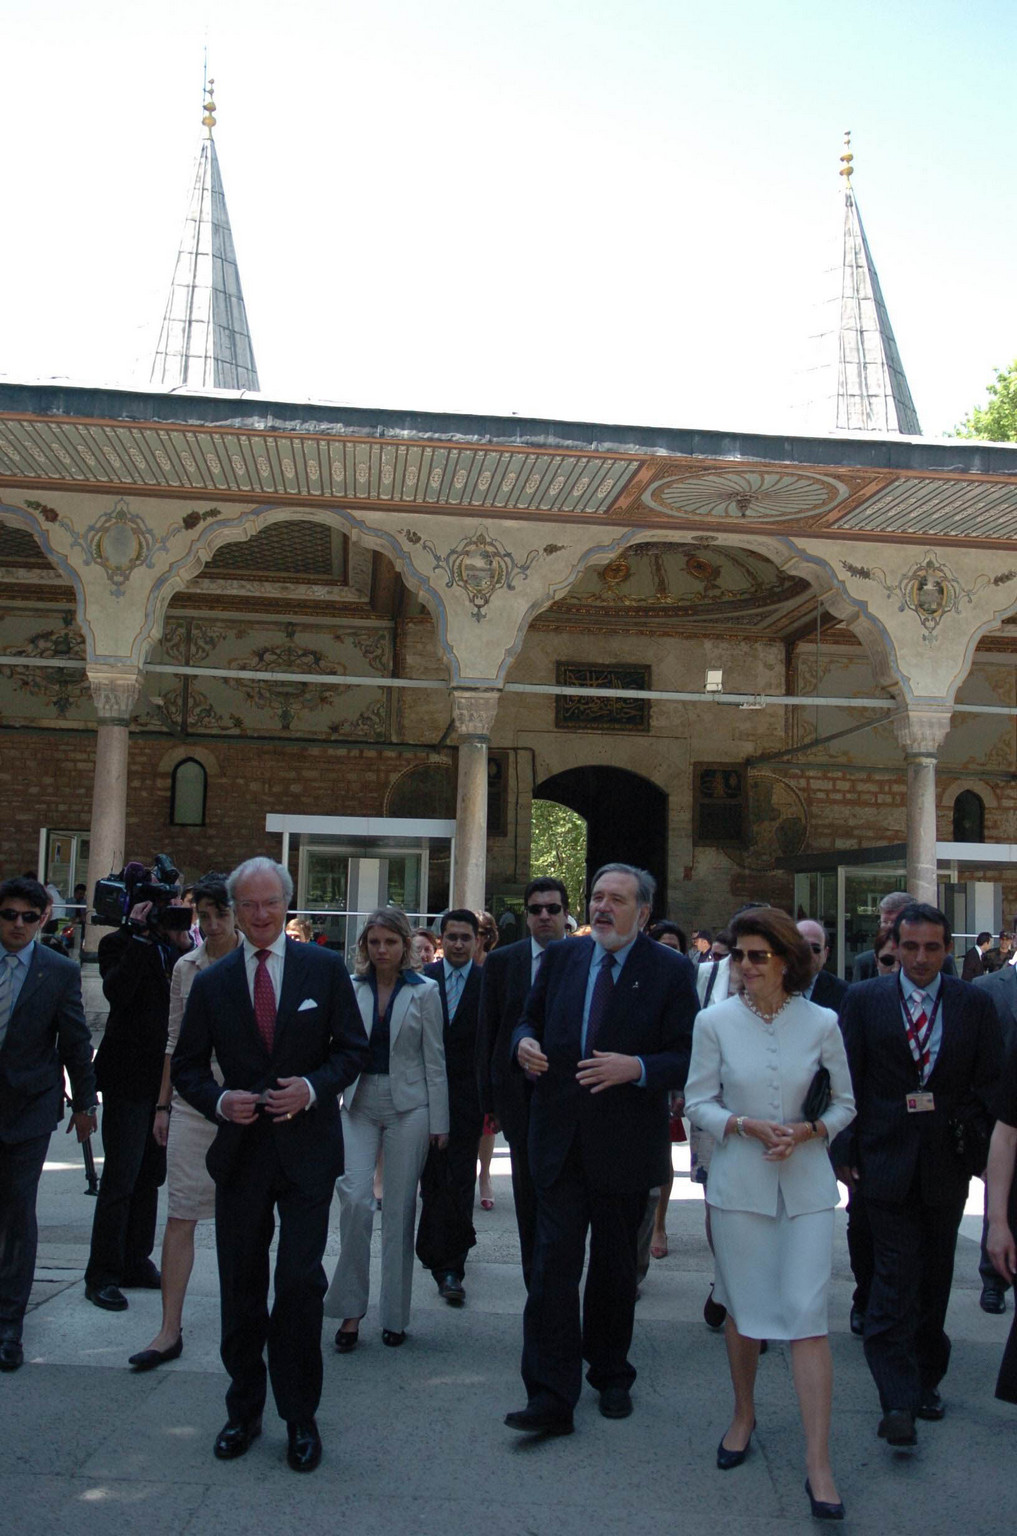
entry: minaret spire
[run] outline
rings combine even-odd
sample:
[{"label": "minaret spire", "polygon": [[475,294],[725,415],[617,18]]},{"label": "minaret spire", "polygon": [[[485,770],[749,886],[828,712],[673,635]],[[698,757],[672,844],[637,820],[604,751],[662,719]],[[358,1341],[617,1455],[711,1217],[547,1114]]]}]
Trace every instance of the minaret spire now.
[{"label": "minaret spire", "polygon": [[217,121],[212,79],[204,95],[202,124],[206,133],[200,143],[183,233],[149,382],[164,388],[259,390],[259,383],[213,133]]},{"label": "minaret spire", "polygon": [[900,357],[857,205],[852,184],[854,158],[850,131],[846,132],[840,174],[844,179],[844,215],[839,327],[838,338],[835,426],[837,430],[921,434],[921,429]]}]

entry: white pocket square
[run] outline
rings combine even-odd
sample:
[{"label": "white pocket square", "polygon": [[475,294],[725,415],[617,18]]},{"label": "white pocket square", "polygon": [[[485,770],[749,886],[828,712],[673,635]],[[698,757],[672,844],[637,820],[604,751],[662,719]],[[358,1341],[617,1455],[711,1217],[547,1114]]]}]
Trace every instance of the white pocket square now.
[{"label": "white pocket square", "polygon": [[312,1009],[317,1007],[318,1005],[317,1001],[312,999],[306,999],[301,1002],[298,1008],[298,1012]]}]

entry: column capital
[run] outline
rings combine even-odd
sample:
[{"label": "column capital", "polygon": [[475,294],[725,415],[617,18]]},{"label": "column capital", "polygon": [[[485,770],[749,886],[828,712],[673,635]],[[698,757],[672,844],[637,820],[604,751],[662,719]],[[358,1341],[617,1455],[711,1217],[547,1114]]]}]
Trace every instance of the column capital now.
[{"label": "column capital", "polygon": [[893,723],[896,736],[907,757],[923,757],[935,759],[950,729],[951,721],[950,707],[933,705],[928,707],[910,707],[895,717]]},{"label": "column capital", "polygon": [[501,695],[500,690],[461,689],[455,687],[451,692],[453,704],[453,724],[460,740],[488,741],[490,736]]},{"label": "column capital", "polygon": [[95,708],[101,724],[128,725],[140,692],[141,682],[141,672],[139,668],[127,665],[121,666],[92,663],[86,668]]}]

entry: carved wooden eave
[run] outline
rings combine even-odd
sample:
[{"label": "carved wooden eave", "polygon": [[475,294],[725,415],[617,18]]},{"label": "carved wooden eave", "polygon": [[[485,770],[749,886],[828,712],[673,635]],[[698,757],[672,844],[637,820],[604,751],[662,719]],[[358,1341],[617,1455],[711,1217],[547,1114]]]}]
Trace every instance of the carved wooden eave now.
[{"label": "carved wooden eave", "polygon": [[1012,548],[1017,520],[1017,447],[879,435],[803,437],[448,415],[281,403],[227,394],[162,394],[49,385],[0,384],[0,499],[74,489],[143,497],[167,495],[302,508],[340,505],[349,510],[405,510],[409,516],[435,513],[494,522],[503,518],[675,530],[731,541],[741,533],[827,538]]}]

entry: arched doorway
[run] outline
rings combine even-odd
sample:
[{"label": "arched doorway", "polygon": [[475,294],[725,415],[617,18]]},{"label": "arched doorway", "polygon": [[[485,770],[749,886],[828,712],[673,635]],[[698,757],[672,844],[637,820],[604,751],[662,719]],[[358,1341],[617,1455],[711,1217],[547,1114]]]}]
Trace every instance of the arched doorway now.
[{"label": "arched doorway", "polygon": [[653,910],[654,918],[665,915],[667,908],[667,857],[668,795],[655,784],[641,775],[621,768],[589,765],[563,771],[544,780],[533,789],[533,798],[555,801],[577,812],[587,823],[587,896],[593,874],[606,862],[623,862],[647,869],[656,878],[657,890]]}]

